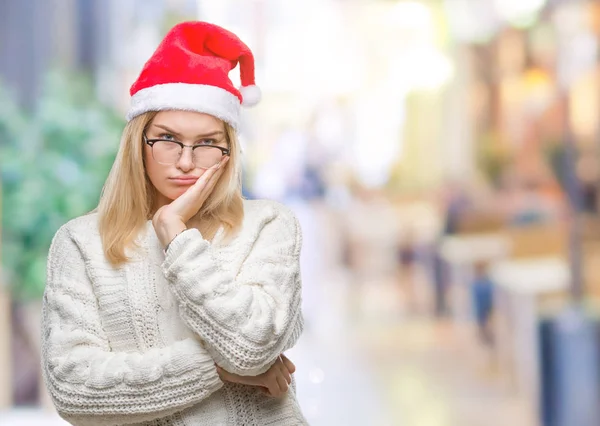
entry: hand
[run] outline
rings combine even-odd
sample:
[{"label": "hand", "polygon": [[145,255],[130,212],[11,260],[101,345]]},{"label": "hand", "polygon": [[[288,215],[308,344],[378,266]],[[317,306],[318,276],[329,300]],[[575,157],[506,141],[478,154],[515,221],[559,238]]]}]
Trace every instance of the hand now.
[{"label": "hand", "polygon": [[229,157],[224,157],[220,163],[206,170],[199,179],[180,196],[167,205],[163,206],[157,210],[153,217],[152,222],[158,238],[164,247],[179,233],[186,229],[186,224],[201,208],[213,189],[222,174]]},{"label": "hand", "polygon": [[264,373],[258,376],[242,376],[230,373],[217,366],[217,370],[222,381],[233,382],[258,387],[266,394],[273,397],[281,397],[287,392],[291,383],[291,376],[296,370],[295,366],[285,355],[281,354],[277,361]]}]

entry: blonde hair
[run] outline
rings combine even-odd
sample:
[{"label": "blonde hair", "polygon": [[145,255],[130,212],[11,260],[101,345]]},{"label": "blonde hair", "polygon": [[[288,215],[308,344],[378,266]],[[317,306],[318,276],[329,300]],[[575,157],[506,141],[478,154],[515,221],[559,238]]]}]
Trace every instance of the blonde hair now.
[{"label": "blonde hair", "polygon": [[[157,112],[147,112],[132,119],[124,128],[118,153],[103,188],[98,207],[99,229],[105,256],[114,267],[127,262],[126,248],[135,247],[135,239],[156,210],[157,192],[146,173],[143,149],[143,132],[156,116]],[[205,239],[211,240],[222,225],[226,239],[240,228],[243,217],[243,201],[241,189],[241,173],[240,150],[235,130],[228,124],[224,122],[226,135],[230,150],[230,158],[226,165],[222,175],[204,204],[195,217],[198,221],[200,230]]]}]

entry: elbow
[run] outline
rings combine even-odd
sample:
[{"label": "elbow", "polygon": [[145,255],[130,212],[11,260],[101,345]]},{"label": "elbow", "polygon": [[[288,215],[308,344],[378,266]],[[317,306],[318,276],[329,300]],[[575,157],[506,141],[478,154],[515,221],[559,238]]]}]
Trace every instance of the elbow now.
[{"label": "elbow", "polygon": [[295,345],[303,330],[303,321],[301,315],[294,326],[286,336],[268,345],[260,345],[256,346],[251,349],[247,347],[235,347],[228,351],[226,350],[211,354],[217,363],[228,372],[243,376],[257,376],[262,374],[269,370],[281,354],[290,349]]},{"label": "elbow", "polygon": [[63,419],[72,425],[79,426],[96,425],[101,426],[110,424],[102,422],[103,418],[98,416],[94,416],[84,413],[89,412],[89,408],[77,398],[69,398],[67,394],[61,392],[55,388],[51,388],[47,386],[47,388],[57,414]]},{"label": "elbow", "polygon": [[216,371],[211,382],[200,379],[195,381],[195,388],[190,388],[187,393],[180,392],[176,396],[170,389],[166,392],[157,391],[151,396],[130,390],[123,394],[112,391],[110,397],[99,391],[95,397],[89,395],[92,390],[88,389],[84,391],[66,386],[46,371],[44,375],[47,390],[59,416],[73,425],[78,426],[113,426],[117,424],[140,423],[147,422],[170,415],[189,407],[205,399],[222,386],[222,382],[218,379]]},{"label": "elbow", "polygon": [[86,416],[75,416],[62,409],[55,405],[58,415],[64,420],[70,424],[76,426],[108,426],[112,423],[104,423],[102,418]]},{"label": "elbow", "polygon": [[257,376],[266,372],[272,366],[283,351],[282,346],[280,342],[274,342],[268,345],[247,344],[250,342],[241,345],[239,340],[234,344],[228,344],[220,346],[212,346],[209,344],[207,348],[217,365],[230,373],[242,376]]},{"label": "elbow", "polygon": [[93,407],[88,406],[86,398],[78,398],[75,393],[61,387],[60,383],[46,371],[43,372],[44,379],[47,391],[58,415],[63,419],[73,425],[79,426],[92,425],[102,425],[102,417],[95,416],[91,415]]},{"label": "elbow", "polygon": [[95,401],[88,400],[69,394],[59,394],[52,391],[51,398],[58,415],[69,423],[75,426],[105,426],[124,425],[132,423],[140,423],[149,422],[165,416],[170,415],[190,405],[185,406],[174,409],[164,409],[160,411],[146,407],[119,407],[112,403],[111,406],[101,406]]},{"label": "elbow", "polygon": [[274,356],[269,352],[269,356],[250,360],[244,357],[232,360],[222,358],[222,362],[218,363],[223,368],[230,373],[242,376],[258,376],[268,371],[278,358],[279,352]]}]

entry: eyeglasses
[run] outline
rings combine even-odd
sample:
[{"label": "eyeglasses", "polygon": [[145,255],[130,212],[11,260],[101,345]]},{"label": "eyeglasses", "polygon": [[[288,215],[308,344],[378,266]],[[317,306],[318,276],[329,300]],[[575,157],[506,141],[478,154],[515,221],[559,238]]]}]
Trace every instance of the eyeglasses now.
[{"label": "eyeglasses", "polygon": [[160,164],[167,165],[171,165],[177,163],[180,159],[184,148],[191,148],[193,156],[193,162],[199,168],[207,169],[215,165],[221,161],[224,156],[230,156],[230,150],[226,148],[216,145],[199,144],[191,145],[186,145],[179,141],[171,139],[148,139],[145,133],[143,134],[144,142],[151,147],[154,160]]}]

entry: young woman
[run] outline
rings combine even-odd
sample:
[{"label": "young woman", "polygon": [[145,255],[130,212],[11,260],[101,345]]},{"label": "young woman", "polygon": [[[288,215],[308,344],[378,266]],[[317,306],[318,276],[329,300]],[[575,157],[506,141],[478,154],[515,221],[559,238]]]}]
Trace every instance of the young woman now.
[{"label": "young woman", "polygon": [[[296,367],[283,353],[294,345],[302,331],[299,255],[302,236],[296,219],[289,209],[273,201],[241,199],[240,148],[236,137],[241,103],[258,102],[258,90],[254,85],[254,60],[251,51],[233,34],[217,26],[201,22],[186,22],[172,28],[131,87],[131,105],[117,158],[107,180],[97,209],[62,226],[56,233],[49,252],[43,310],[42,365],[46,385],[60,415],[74,425],[299,425],[306,424],[296,400],[292,376]],[[228,72],[240,63],[242,89],[235,89],[228,77]]]}]

